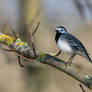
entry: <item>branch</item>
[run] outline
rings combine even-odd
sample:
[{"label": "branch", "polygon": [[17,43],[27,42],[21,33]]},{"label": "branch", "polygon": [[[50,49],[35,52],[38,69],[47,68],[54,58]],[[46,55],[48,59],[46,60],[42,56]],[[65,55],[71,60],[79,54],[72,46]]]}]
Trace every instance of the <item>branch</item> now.
[{"label": "branch", "polygon": [[82,83],[90,89],[92,90],[92,77],[85,73],[84,73],[73,65],[72,63],[71,66],[67,66],[66,68],[66,65],[64,61],[59,59],[59,58],[56,57],[49,54],[43,53],[44,54],[37,53],[37,55],[38,56],[34,57],[34,53],[32,49],[32,47],[31,49],[27,43],[22,41],[22,40],[18,38],[19,39],[16,39],[10,36],[0,33],[0,43],[1,43],[7,46],[11,49],[12,49],[13,52],[18,56],[19,56],[24,59],[28,61],[34,61],[49,65],[55,67],[53,68],[57,68],[59,70],[64,72],[72,77]]},{"label": "branch", "polygon": [[67,66],[66,68],[66,65],[64,61],[52,56],[48,54],[41,54],[43,55],[39,55],[37,58],[37,62],[38,61],[41,63],[47,64],[53,66],[53,67],[58,69],[64,72],[72,77],[82,83],[90,89],[92,89],[92,77],[88,75],[85,73],[84,73],[73,65],[73,63],[71,66]]},{"label": "branch", "polygon": [[79,84],[80,88],[81,88],[82,92],[86,92],[81,84]]}]

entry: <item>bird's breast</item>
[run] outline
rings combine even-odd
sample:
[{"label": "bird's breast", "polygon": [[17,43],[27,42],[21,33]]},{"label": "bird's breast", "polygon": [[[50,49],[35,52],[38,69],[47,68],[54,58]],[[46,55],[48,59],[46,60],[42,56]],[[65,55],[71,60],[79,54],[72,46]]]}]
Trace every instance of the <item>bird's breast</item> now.
[{"label": "bird's breast", "polygon": [[72,55],[73,54],[73,50],[72,49],[68,43],[67,41],[59,39],[58,41],[58,45],[61,50],[66,53]]}]

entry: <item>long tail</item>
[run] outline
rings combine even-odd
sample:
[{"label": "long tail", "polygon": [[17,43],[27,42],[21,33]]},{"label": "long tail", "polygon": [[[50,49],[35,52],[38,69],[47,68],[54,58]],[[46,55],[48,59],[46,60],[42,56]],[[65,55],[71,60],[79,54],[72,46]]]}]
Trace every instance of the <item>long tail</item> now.
[{"label": "long tail", "polygon": [[92,63],[92,59],[88,56],[88,60]]},{"label": "long tail", "polygon": [[82,56],[87,59],[91,64],[92,62],[92,60],[89,55],[85,54]]}]

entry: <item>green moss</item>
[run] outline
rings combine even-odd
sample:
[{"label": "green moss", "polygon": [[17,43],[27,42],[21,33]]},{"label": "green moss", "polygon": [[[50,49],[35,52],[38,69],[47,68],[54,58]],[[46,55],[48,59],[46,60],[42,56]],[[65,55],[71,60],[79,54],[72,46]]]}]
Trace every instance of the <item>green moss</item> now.
[{"label": "green moss", "polygon": [[42,54],[38,55],[36,59],[38,62],[43,61],[45,60],[46,56],[46,54]]}]

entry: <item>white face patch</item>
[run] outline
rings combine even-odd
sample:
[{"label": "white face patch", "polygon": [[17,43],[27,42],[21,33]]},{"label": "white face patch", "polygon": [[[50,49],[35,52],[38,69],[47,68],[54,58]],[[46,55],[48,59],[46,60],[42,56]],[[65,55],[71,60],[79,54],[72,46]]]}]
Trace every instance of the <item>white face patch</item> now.
[{"label": "white face patch", "polygon": [[62,28],[56,28],[56,30],[61,31]]},{"label": "white face patch", "polygon": [[63,28],[57,28],[55,29],[59,31],[57,32],[63,33],[67,33],[65,29]]},{"label": "white face patch", "polygon": [[58,41],[58,45],[61,50],[66,53],[72,55],[73,53],[72,49],[66,41],[59,39]]}]

